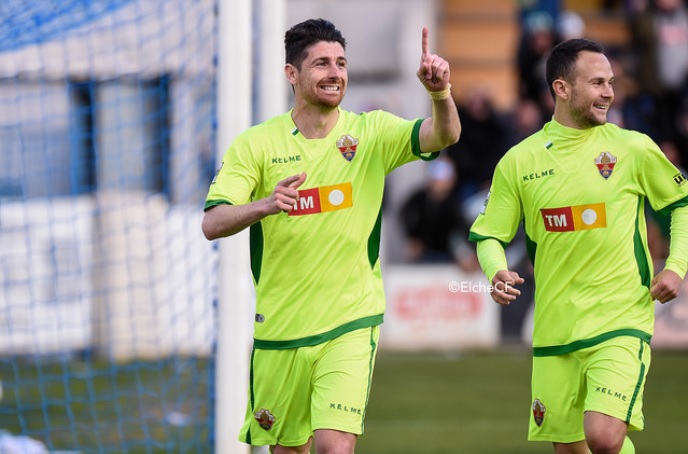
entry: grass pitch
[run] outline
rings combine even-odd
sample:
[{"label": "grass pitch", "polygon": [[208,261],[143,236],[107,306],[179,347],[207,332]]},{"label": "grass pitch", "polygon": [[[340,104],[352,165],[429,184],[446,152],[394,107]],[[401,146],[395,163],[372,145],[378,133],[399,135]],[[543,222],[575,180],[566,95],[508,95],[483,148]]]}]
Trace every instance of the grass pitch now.
[{"label": "grass pitch", "polygon": [[[211,362],[202,359],[180,358],[115,366],[90,362],[69,362],[47,363],[0,358],[0,377],[4,385],[4,395],[0,405],[0,429],[16,434],[22,433],[47,442],[50,449],[78,450],[84,453],[179,453],[202,454],[212,452],[213,367]],[[366,423],[366,434],[358,441],[357,454],[533,454],[554,452],[549,443],[526,442],[530,405],[530,378],[531,358],[529,349],[519,348],[495,351],[440,353],[399,353],[381,352],[378,356]],[[638,454],[688,454],[688,351],[655,351],[646,388],[645,405],[646,431],[631,434]]]},{"label": "grass pitch", "polygon": [[[381,353],[378,357],[366,422],[366,432],[358,443],[357,454],[384,454],[399,453],[533,454],[554,452],[549,443],[527,442],[528,419],[530,415],[530,350],[524,349],[489,352],[469,352],[444,355],[435,353],[405,354]],[[653,351],[652,363],[645,392],[645,410],[646,428],[643,433],[630,433],[638,454],[688,454],[688,352]]]}]

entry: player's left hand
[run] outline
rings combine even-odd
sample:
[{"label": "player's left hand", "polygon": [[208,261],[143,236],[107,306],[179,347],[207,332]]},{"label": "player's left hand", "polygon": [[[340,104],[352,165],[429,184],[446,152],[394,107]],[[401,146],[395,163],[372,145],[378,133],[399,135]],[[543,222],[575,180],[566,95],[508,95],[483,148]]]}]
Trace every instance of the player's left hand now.
[{"label": "player's left hand", "polygon": [[651,283],[650,292],[653,298],[663,304],[673,299],[677,296],[682,280],[675,272],[667,269],[665,269],[655,276]]},{"label": "player's left hand", "polygon": [[440,91],[448,88],[450,80],[450,70],[448,62],[436,54],[431,54],[429,50],[428,38],[429,32],[428,28],[424,27],[422,31],[422,52],[420,66],[417,72],[417,76],[426,89],[431,92]]}]

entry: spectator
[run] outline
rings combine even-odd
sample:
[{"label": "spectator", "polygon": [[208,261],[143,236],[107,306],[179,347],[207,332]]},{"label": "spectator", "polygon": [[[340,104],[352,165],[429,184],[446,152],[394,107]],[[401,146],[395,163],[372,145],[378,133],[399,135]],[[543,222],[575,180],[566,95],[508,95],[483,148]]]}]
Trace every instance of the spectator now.
[{"label": "spectator", "polygon": [[519,84],[519,97],[531,99],[542,105],[543,112],[551,116],[551,104],[548,99],[549,95],[545,79],[544,64],[549,53],[557,41],[557,36],[554,21],[550,14],[544,11],[533,11],[524,18],[522,31],[517,50],[517,65]]},{"label": "spectator", "polygon": [[457,103],[457,107],[463,126],[461,140],[455,144],[447,148],[447,154],[454,163],[458,177],[460,196],[464,199],[489,186],[490,181],[494,167],[498,161],[508,148],[509,129],[504,118],[495,108],[487,92],[483,90],[477,89],[468,93],[466,100],[462,103]]},{"label": "spectator", "polygon": [[454,260],[465,271],[477,270],[477,262],[472,248],[467,244],[468,224],[462,217],[460,199],[457,194],[457,178],[453,164],[446,156],[441,156],[436,160],[427,164],[427,182],[420,188],[411,194],[402,207],[400,214],[401,222],[407,236],[406,255],[408,260],[418,263],[450,263]]},{"label": "spectator", "polygon": [[637,55],[636,68],[636,76],[642,92],[652,95],[656,101],[657,111],[655,125],[660,136],[664,138],[673,138],[678,134],[677,117],[680,111],[681,92],[685,89],[688,72],[688,9],[682,0],[655,0],[652,5],[644,0],[633,2],[633,13],[631,17],[631,33],[633,47]]}]

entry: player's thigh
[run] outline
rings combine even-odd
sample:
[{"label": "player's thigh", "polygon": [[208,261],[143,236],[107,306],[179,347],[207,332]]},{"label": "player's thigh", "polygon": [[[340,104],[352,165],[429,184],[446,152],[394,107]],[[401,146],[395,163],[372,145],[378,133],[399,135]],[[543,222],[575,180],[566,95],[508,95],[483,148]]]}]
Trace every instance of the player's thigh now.
[{"label": "player's thigh", "polygon": [[585,399],[584,374],[579,352],[574,352],[568,354],[533,358],[532,385],[532,395],[528,439],[535,441],[547,441],[561,443],[572,443],[584,440],[583,412]]},{"label": "player's thigh", "polygon": [[312,370],[313,352],[318,346],[283,350],[271,350],[255,349],[252,354],[248,409],[240,437],[242,441],[255,445],[278,445],[294,447],[306,444],[312,435],[310,420],[310,398],[312,389],[310,381]]},{"label": "player's thigh", "polygon": [[595,347],[588,360],[587,379],[587,395],[585,405],[585,411],[591,411],[614,417],[626,423],[631,430],[640,430],[644,429],[643,406],[643,401],[645,382],[651,359],[651,353],[649,344],[639,338],[624,336],[611,339]]},{"label": "player's thigh", "polygon": [[330,429],[359,435],[363,433],[363,422],[372,380],[379,336],[379,326],[355,330],[333,340],[323,349],[314,369],[311,414],[313,430]]}]

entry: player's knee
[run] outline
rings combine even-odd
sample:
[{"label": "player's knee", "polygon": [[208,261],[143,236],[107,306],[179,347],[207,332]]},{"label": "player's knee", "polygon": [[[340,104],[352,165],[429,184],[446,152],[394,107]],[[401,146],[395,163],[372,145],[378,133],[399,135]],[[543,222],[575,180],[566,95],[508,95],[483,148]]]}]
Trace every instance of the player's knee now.
[{"label": "player's knee", "polygon": [[587,443],[591,453],[594,454],[620,454],[623,445],[624,439],[622,436],[621,438],[607,435],[603,436],[592,436],[587,439]]},{"label": "player's knee", "polygon": [[357,436],[351,433],[329,430],[316,431],[315,438],[316,454],[353,454],[357,440]]},{"label": "player's knee", "polygon": [[301,446],[291,447],[287,447],[279,445],[273,446],[270,447],[270,454],[308,454],[310,451],[311,442]]}]

